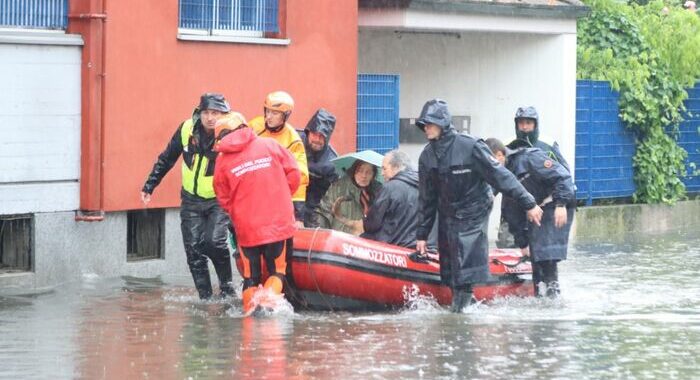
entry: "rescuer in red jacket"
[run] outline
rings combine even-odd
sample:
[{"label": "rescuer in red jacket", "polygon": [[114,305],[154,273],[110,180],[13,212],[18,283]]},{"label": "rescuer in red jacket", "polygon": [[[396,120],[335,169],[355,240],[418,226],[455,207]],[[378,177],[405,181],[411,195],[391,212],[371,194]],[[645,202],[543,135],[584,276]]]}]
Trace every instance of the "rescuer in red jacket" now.
[{"label": "rescuer in red jacket", "polygon": [[219,202],[224,210],[228,213],[236,227],[236,238],[241,251],[244,272],[243,297],[244,312],[248,312],[251,307],[250,302],[257,287],[261,282],[261,267],[264,262],[271,275],[263,286],[281,294],[287,269],[287,258],[291,256],[293,245],[293,235],[296,229],[292,195],[297,189],[300,183],[301,174],[295,159],[286,149],[272,139],[257,137],[253,130],[247,126],[242,114],[232,113],[219,120],[216,130],[216,135],[219,140],[216,149],[219,153],[216,161],[214,177],[214,188]]}]

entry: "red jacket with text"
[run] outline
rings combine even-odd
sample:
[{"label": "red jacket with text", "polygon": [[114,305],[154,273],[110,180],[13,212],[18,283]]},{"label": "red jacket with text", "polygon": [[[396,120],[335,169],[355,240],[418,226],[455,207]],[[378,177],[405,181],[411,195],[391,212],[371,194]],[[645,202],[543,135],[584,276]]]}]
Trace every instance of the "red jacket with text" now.
[{"label": "red jacket with text", "polygon": [[214,178],[214,189],[220,204],[230,216],[236,232],[236,237],[240,246],[249,247],[280,241],[292,237],[296,229],[292,196],[299,186],[301,174],[295,159],[286,149],[272,139],[257,137],[251,128],[246,127],[237,130],[225,136],[219,143],[216,149],[219,153],[216,160]]}]

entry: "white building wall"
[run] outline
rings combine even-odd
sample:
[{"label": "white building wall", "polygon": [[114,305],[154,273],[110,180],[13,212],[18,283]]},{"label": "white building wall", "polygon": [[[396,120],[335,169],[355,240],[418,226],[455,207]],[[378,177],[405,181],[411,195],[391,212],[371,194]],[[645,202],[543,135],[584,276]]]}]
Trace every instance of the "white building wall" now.
[{"label": "white building wall", "polygon": [[[518,106],[533,105],[539,110],[541,133],[555,139],[573,170],[575,143],[576,35],[571,33],[559,34],[527,34],[480,32],[417,32],[382,29],[361,29],[359,33],[359,73],[391,73],[400,75],[400,118],[416,118],[426,100],[437,97],[448,101],[452,115],[471,116],[471,134],[484,138],[495,137],[507,142],[514,138],[514,113]],[[495,238],[496,222],[499,212],[494,210],[490,231],[490,238]],[[420,147],[408,146],[407,151],[419,152]],[[575,21],[571,19],[572,28],[575,32]]]},{"label": "white building wall", "polygon": [[74,45],[28,44],[6,43],[0,42],[0,82],[2,86],[0,99],[0,158],[0,214],[10,214],[75,210],[79,204],[81,101],[80,75],[81,47]]},{"label": "white building wall", "polygon": [[[72,282],[78,282],[88,279],[104,279],[120,276],[130,276],[143,278],[165,276],[183,276],[186,284],[191,282],[183,245],[180,224],[179,209],[166,209],[164,235],[164,255],[162,259],[143,260],[127,262],[127,212],[108,213],[102,222],[75,222],[73,212],[34,213],[33,234],[34,245],[32,257],[33,270],[29,272],[0,273],[0,294],[14,294],[31,293],[39,289],[50,289],[60,284]],[[218,290],[218,281],[214,270],[210,263],[210,273],[214,288]],[[234,267],[234,284],[239,287],[242,281]]]},{"label": "white building wall", "polygon": [[[102,222],[76,222],[74,210],[79,208],[81,108],[81,52],[83,40],[80,36],[51,31],[0,30],[0,209],[0,215],[33,214],[31,259],[32,267],[28,272],[0,272],[0,293],[24,293],[52,287],[62,283],[80,281],[85,278],[103,278],[122,276],[150,277],[172,275],[190,277],[181,236],[179,209],[167,209],[165,220],[165,257],[161,259],[127,262],[127,212],[108,213]],[[218,284],[212,269],[213,283]]]}]

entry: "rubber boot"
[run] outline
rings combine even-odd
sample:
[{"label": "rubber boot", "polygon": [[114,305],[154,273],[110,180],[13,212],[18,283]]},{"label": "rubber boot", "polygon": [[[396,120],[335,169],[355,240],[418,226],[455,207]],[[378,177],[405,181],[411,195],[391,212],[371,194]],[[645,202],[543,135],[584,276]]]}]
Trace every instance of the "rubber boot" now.
[{"label": "rubber boot", "polygon": [[272,291],[276,294],[281,294],[282,292],[283,286],[283,282],[278,275],[274,275],[269,277],[266,281],[264,285],[264,288],[270,289]]},{"label": "rubber boot", "polygon": [[532,261],[532,278],[534,289],[534,294],[536,297],[540,297],[544,296],[545,292],[544,285],[545,287],[544,278],[544,262],[540,261]]},{"label": "rubber boot", "polygon": [[547,284],[546,296],[550,298],[555,298],[559,297],[560,293],[559,281],[552,281],[548,283]]},{"label": "rubber boot", "polygon": [[253,306],[251,303],[253,296],[255,293],[257,289],[257,287],[250,287],[245,289],[244,289],[242,294],[243,308],[243,313],[246,314],[251,310]]},{"label": "rubber boot", "polygon": [[[268,315],[272,313],[274,309],[274,298],[269,300],[264,292],[258,299],[258,303],[255,307],[251,314],[252,316],[257,317]],[[266,291],[277,295],[281,295],[283,288],[283,282],[280,275],[273,275],[268,278],[263,285],[263,287]],[[254,306],[249,303],[248,310],[249,310]]]},{"label": "rubber boot", "polygon": [[454,313],[461,313],[463,309],[471,303],[473,294],[471,288],[458,288],[453,290],[453,294],[451,307],[450,311]]},{"label": "rubber boot", "polygon": [[211,282],[208,271],[195,271],[191,272],[194,282],[194,284],[198,292],[200,300],[207,300],[211,298],[212,294],[212,289]]},{"label": "rubber boot", "polygon": [[544,297],[555,298],[559,296],[560,290],[558,280],[558,270],[557,265],[558,261],[554,260],[544,260],[546,261],[533,262],[532,268],[533,270],[533,282],[535,289],[535,295],[538,297]]},{"label": "rubber boot", "polygon": [[226,257],[216,261],[219,262],[214,262],[215,268],[219,282],[219,285],[221,293],[221,297],[235,297],[236,293],[233,286],[232,275],[231,263],[228,257],[228,252],[226,252]]},{"label": "rubber boot", "polygon": [[546,296],[550,298],[557,298],[560,294],[560,289],[558,279],[558,274],[557,261],[549,261],[545,267],[545,271],[544,280],[547,286]]}]

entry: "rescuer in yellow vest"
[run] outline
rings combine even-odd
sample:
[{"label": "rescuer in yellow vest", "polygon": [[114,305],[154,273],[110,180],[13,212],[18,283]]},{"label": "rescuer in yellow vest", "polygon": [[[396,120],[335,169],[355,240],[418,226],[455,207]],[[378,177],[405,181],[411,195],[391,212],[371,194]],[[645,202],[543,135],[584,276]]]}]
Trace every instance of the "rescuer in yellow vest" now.
[{"label": "rescuer in yellow vest", "polygon": [[158,157],[142,189],[141,195],[143,203],[147,205],[155,188],[182,155],[181,227],[187,262],[200,298],[209,299],[213,294],[207,259],[211,260],[216,271],[222,296],[233,296],[235,292],[232,283],[232,273],[231,260],[227,242],[230,223],[228,215],[221,208],[216,198],[213,186],[214,167],[217,153],[213,149],[215,141],[214,133],[217,120],[232,110],[222,94],[206,93],[201,96],[200,101],[191,118],[182,122],[165,149]]}]

